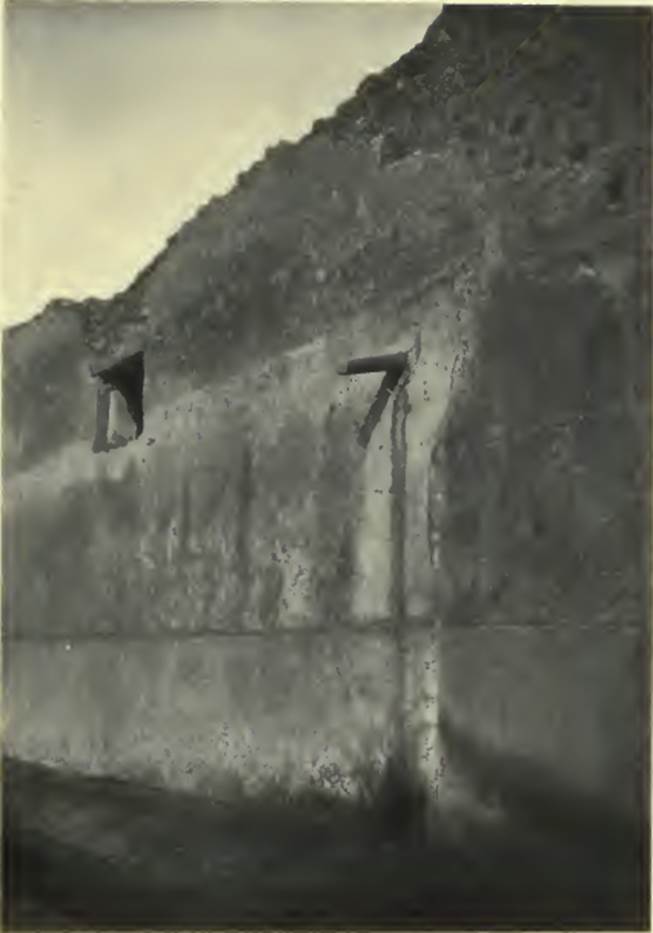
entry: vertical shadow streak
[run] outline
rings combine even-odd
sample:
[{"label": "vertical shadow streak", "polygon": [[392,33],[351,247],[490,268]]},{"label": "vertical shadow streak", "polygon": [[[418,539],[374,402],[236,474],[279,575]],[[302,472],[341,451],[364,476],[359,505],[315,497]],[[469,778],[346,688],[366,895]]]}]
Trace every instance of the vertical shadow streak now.
[{"label": "vertical shadow streak", "polygon": [[357,437],[358,442],[361,447],[367,448],[372,434],[379,422],[391,395],[397,385],[402,374],[401,370],[390,370],[385,374],[376,396],[370,408],[363,424],[360,428]]}]

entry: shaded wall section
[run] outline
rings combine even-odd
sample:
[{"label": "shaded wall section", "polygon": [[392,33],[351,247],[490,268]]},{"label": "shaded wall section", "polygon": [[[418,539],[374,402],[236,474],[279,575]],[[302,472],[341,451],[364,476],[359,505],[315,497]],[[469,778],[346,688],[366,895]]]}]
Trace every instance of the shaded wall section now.
[{"label": "shaded wall section", "polygon": [[649,810],[648,755],[650,400],[649,155],[649,11],[611,16],[596,12],[586,19],[579,12],[555,18],[517,57],[500,82],[478,94],[485,122],[472,143],[478,158],[493,168],[485,183],[488,206],[497,205],[497,242],[505,260],[491,275],[475,316],[475,356],[466,384],[449,413],[433,463],[444,483],[431,485],[442,492],[441,547],[447,585],[440,691],[442,733],[448,753],[490,799],[525,800],[547,825],[557,810],[571,825],[583,811],[585,832],[601,832],[612,823],[630,827],[631,852]]}]

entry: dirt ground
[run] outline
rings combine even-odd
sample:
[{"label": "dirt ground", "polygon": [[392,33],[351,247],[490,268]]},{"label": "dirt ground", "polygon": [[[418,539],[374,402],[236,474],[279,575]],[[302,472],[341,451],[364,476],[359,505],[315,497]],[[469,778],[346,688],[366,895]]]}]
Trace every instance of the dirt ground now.
[{"label": "dirt ground", "polygon": [[319,798],[250,800],[227,804],[104,778],[85,778],[12,762],[4,767],[5,926],[11,929],[194,928],[224,926],[337,926],[355,924],[398,927],[631,929],[648,927],[634,875],[625,866],[523,826],[470,827],[454,834],[444,826],[427,835],[408,831],[394,811]]}]

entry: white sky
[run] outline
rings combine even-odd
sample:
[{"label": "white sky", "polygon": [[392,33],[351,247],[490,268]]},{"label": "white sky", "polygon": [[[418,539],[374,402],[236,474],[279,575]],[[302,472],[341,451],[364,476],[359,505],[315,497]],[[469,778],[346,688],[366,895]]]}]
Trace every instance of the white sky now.
[{"label": "white sky", "polygon": [[436,4],[406,3],[124,3],[60,4],[17,0],[5,10],[4,65],[4,101],[5,119],[3,324],[17,323],[36,314],[51,297],[108,296],[126,285],[185,219],[212,195],[227,191],[238,172],[256,160],[270,143],[302,137],[317,117],[330,115],[339,102],[350,96],[367,72],[381,70],[418,42],[438,12]]}]

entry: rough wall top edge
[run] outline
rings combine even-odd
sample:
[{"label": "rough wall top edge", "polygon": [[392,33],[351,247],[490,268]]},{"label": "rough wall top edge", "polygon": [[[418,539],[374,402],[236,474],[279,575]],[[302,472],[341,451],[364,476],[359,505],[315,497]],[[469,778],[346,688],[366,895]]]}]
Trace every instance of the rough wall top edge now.
[{"label": "rough wall top edge", "polygon": [[114,325],[110,318],[121,317],[120,311],[134,313],[144,286],[177,243],[192,231],[193,227],[206,212],[220,209],[221,204],[251,185],[263,171],[273,172],[281,159],[291,152],[295,159],[311,140],[319,136],[332,135],[355,124],[357,112],[363,108],[370,97],[392,87],[404,74],[411,75],[422,57],[432,55],[434,47],[441,42],[443,31],[455,42],[460,42],[475,30],[497,34],[521,20],[526,28],[535,27],[559,7],[506,6],[482,5],[445,5],[427,31],[422,41],[382,72],[367,76],[360,84],[353,96],[338,107],[331,117],[317,119],[308,133],[295,144],[283,140],[267,149],[263,157],[239,175],[232,189],[225,195],[212,198],[198,209],[192,217],[170,236],[165,246],[137,275],[125,289],[106,299],[91,296],[81,300],[62,298],[53,299],[43,310],[31,319],[8,328],[4,332],[5,352],[14,350],[15,341],[17,353],[30,352],[17,343],[21,337],[65,313],[79,319],[81,330],[85,333],[92,318],[101,317],[111,330]]},{"label": "rough wall top edge", "polygon": [[[291,329],[289,340],[294,346],[315,336],[315,330],[329,326],[328,314],[344,318],[355,310],[334,308],[319,295],[310,308],[302,263],[306,258],[298,248],[298,284],[292,279],[269,310],[266,293],[233,297],[220,277],[199,290],[193,284],[199,276],[212,275],[210,263],[188,269],[189,259],[210,237],[234,239],[223,248],[228,273],[233,259],[238,278],[262,258],[263,268],[272,270],[300,245],[303,218],[294,205],[287,208],[289,223],[281,241],[265,215],[271,190],[285,186],[292,192],[292,172],[315,178],[320,171],[337,174],[344,158],[356,160],[357,181],[348,183],[346,208],[324,225],[321,191],[314,192],[310,249],[320,254],[331,247],[323,241],[340,239],[340,232],[356,221],[356,196],[386,170],[372,156],[374,143],[398,117],[410,124],[404,142],[409,148],[423,145],[413,124],[420,124],[425,99],[434,128],[426,145],[429,158],[447,153],[449,127],[456,122],[454,103],[467,112],[477,103],[482,122],[482,99],[470,99],[489,77],[500,78],[507,60],[556,17],[583,19],[593,10],[553,7],[445,6],[419,44],[382,73],[366,78],[353,96],[328,120],[317,120],[309,134],[296,144],[281,143],[241,176],[229,195],[208,201],[126,289],[109,300],[53,301],[38,318],[6,331],[3,337],[5,368],[5,414],[21,422],[21,430],[32,434],[47,405],[58,420],[85,389],[87,362],[109,365],[123,352],[146,348],[160,376],[177,375],[179,354],[176,344],[180,333],[187,352],[183,368],[197,383],[196,347],[223,343],[224,332],[234,324],[235,335],[225,351],[233,352],[262,323],[261,343],[276,331]],[[247,264],[240,263],[239,224],[243,203],[254,212],[254,234],[244,241]],[[597,11],[600,17],[642,15],[645,7]],[[169,288],[178,271],[191,283],[192,301],[182,290]],[[588,29],[582,36],[582,43],[602,42],[606,30]],[[375,238],[361,223],[357,245]],[[460,79],[455,87],[445,78],[452,65]],[[337,303],[352,292],[345,284],[333,300]],[[263,301],[263,306],[249,320],[250,304]],[[159,299],[163,295],[169,307],[163,315]],[[31,454],[20,458],[22,467],[34,459]],[[461,247],[448,237],[453,252]],[[220,308],[213,308],[218,292]],[[288,314],[289,300],[295,305]]]},{"label": "rough wall top edge", "polygon": [[410,73],[412,64],[441,41],[443,32],[455,41],[469,36],[470,30],[482,30],[495,35],[521,20],[524,26],[536,28],[553,15],[580,18],[598,15],[602,17],[626,17],[633,16],[653,18],[653,10],[647,5],[601,6],[562,6],[556,3],[531,5],[461,4],[445,4],[425,33],[423,40],[383,71],[367,76],[350,99],[339,106],[330,118],[317,118],[308,133],[295,144],[283,140],[267,149],[262,158],[238,175],[233,188],[223,196],[213,197],[198,208],[193,216],[169,237],[163,249],[142,269],[125,289],[106,299],[89,296],[85,299],[55,298],[31,319],[6,328],[4,334],[6,350],[12,347],[14,340],[29,331],[48,322],[52,316],[67,312],[80,317],[82,323],[92,313],[105,315],[111,313],[117,304],[133,304],[145,282],[151,277],[170,250],[201,216],[252,183],[263,169],[273,170],[280,155],[288,150],[298,151],[309,141],[319,135],[329,133],[344,123],[353,123],[352,112],[383,85],[391,84],[405,72]]},{"label": "rough wall top edge", "polygon": [[[297,149],[336,122],[341,116],[344,105],[340,105],[330,118],[317,118],[306,135],[295,144],[282,140],[266,149],[263,156],[238,175],[232,188],[224,195],[211,197],[205,204],[199,206],[191,217],[169,237],[162,250],[153,257],[137,274],[127,287],[105,300],[91,295],[84,299],[54,298],[31,319],[6,328],[3,335],[8,343],[36,326],[47,324],[52,316],[67,312],[80,316],[82,320],[92,312],[110,313],[118,302],[131,301],[138,296],[141,288],[155,271],[169,251],[205,212],[216,207],[224,200],[231,197],[248,185],[257,177],[262,169],[273,169],[279,154],[289,149]],[[393,73],[414,52],[426,45],[432,31],[440,18],[436,18],[424,38],[414,49],[404,54],[382,74]],[[379,73],[364,78],[348,103],[365,94],[365,87],[372,77],[379,77]]]}]

